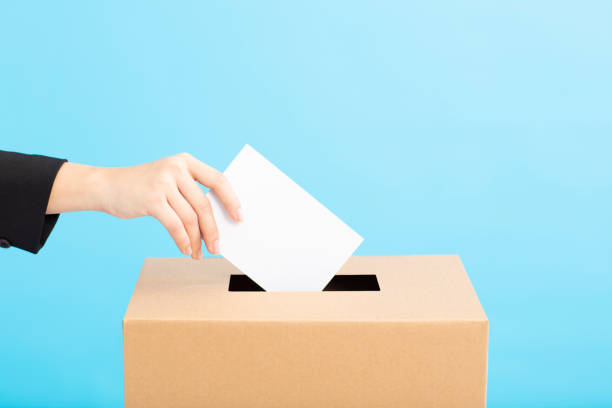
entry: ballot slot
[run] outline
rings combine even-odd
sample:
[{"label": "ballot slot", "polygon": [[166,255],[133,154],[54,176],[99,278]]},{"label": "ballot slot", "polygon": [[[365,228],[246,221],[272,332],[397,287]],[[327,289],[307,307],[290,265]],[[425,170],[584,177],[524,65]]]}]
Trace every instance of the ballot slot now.
[{"label": "ballot slot", "polygon": [[[380,287],[376,275],[371,274],[365,275],[335,275],[322,291],[380,291]],[[264,290],[259,285],[246,275],[232,274],[230,277],[228,291],[233,292],[263,292]]]}]

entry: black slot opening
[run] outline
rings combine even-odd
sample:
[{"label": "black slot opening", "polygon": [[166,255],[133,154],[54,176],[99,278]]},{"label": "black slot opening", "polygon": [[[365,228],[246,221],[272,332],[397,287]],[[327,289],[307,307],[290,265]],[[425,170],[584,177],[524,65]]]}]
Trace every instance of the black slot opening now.
[{"label": "black slot opening", "polygon": [[[370,274],[368,275],[335,275],[323,290],[324,291],[381,291],[377,280],[376,275]],[[244,292],[248,292],[265,291],[261,287],[246,275],[236,275],[232,274],[230,278],[228,291]]]}]

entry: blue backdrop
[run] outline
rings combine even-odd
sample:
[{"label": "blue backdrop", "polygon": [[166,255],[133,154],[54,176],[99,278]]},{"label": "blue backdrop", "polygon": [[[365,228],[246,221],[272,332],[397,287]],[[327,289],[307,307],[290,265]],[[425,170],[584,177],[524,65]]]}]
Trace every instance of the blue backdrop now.
[{"label": "blue backdrop", "polygon": [[[250,143],[366,238],[357,254],[460,254],[490,320],[489,407],[611,406],[612,402],[612,272],[612,160],[612,2],[524,1],[509,2],[469,1],[399,2],[379,1],[287,2],[249,1],[197,2],[3,2],[0,6],[0,149],[61,156],[75,162],[111,166],[137,164],[186,150],[222,170],[245,143]],[[36,256],[12,248],[0,252],[0,406],[117,407],[123,404],[121,321],[145,256],[181,256],[164,229],[152,219],[120,220],[98,213],[64,214],[44,249]]]}]

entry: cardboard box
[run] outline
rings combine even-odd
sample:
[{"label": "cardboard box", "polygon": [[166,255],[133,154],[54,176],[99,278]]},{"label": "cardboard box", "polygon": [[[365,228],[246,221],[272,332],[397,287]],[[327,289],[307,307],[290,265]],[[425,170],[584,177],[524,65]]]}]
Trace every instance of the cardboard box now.
[{"label": "cardboard box", "polygon": [[[324,292],[277,292],[243,291],[257,289],[245,276],[229,277],[241,273],[224,259],[213,258],[197,261],[186,259],[146,259],[123,322],[125,398],[125,407],[263,407],[484,407],[486,399],[488,321],[458,256],[361,256],[351,258],[340,271],[341,277]],[[376,275],[368,278],[355,278],[350,275]]]}]

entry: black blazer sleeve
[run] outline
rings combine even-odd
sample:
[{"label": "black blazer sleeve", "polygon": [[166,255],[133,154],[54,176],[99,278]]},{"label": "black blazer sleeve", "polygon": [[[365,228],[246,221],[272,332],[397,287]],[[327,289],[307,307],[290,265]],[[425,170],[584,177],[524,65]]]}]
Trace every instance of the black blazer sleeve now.
[{"label": "black blazer sleeve", "polygon": [[66,160],[37,155],[28,155],[0,150],[0,246],[4,248],[14,246],[36,254],[44,244],[59,216],[58,214],[45,215],[51,190],[57,173],[62,165]]}]

